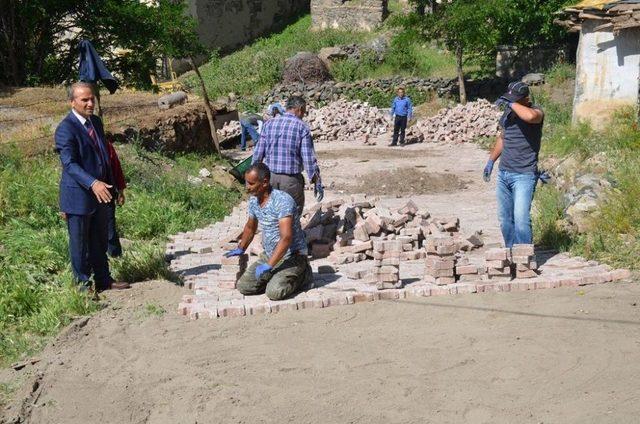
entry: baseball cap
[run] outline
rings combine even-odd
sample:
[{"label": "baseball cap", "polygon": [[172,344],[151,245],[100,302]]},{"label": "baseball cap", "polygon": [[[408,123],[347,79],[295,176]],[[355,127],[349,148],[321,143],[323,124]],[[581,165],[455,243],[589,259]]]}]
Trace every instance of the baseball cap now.
[{"label": "baseball cap", "polygon": [[525,97],[529,96],[529,87],[526,83],[519,81],[513,82],[508,85],[508,91],[502,96],[510,101],[515,102]]}]

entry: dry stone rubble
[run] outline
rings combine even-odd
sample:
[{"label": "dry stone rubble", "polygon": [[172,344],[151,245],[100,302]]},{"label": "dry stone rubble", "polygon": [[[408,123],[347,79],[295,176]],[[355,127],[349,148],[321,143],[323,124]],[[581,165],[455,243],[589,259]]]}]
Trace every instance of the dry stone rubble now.
[{"label": "dry stone rubble", "polygon": [[432,117],[418,120],[415,124],[407,129],[407,139],[411,142],[440,142],[453,143],[472,142],[478,138],[489,137],[494,138],[497,134],[499,129],[498,122],[502,112],[488,101],[483,98],[463,105],[460,104],[452,108],[445,108]]}]

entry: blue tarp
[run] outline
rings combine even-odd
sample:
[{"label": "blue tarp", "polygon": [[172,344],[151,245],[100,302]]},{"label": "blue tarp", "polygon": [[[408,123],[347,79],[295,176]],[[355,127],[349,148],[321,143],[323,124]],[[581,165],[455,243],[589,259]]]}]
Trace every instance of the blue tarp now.
[{"label": "blue tarp", "polygon": [[106,67],[90,41],[86,40],[81,40],[78,47],[80,53],[79,76],[79,80],[84,82],[95,83],[98,81],[102,81],[105,86],[112,95],[117,89],[119,84]]}]

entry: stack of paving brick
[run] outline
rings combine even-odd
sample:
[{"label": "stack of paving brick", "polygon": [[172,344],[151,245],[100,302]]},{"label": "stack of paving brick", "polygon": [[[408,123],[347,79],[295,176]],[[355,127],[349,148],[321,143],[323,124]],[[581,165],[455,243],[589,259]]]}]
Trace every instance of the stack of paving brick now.
[{"label": "stack of paving brick", "polygon": [[457,259],[455,269],[455,273],[457,281],[462,282],[474,282],[480,280],[480,279],[484,273],[484,267],[479,268],[477,265],[470,263],[469,259],[463,256]]},{"label": "stack of paving brick", "polygon": [[496,281],[511,281],[511,252],[509,248],[491,248],[486,251],[485,256],[485,265],[488,279]]},{"label": "stack of paving brick", "polygon": [[452,284],[456,282],[455,276],[456,258],[457,247],[453,238],[449,236],[437,236],[435,235],[426,237],[425,246],[426,253],[425,272],[424,280],[428,283],[431,283],[439,285]]},{"label": "stack of paving brick", "polygon": [[400,256],[403,250],[401,241],[395,240],[384,241],[380,240],[372,243],[374,260],[371,276],[371,282],[375,283],[378,290],[398,288],[402,286],[399,275],[400,267]]},{"label": "stack of paving brick", "polygon": [[512,247],[511,252],[512,263],[515,264],[516,278],[534,278],[538,276],[537,271],[537,263],[534,250],[534,244],[517,244]]},{"label": "stack of paving brick", "polygon": [[242,255],[229,257],[221,256],[221,267],[216,279],[219,287],[222,288],[235,289],[237,281],[247,268],[248,260],[248,254],[244,254]]}]

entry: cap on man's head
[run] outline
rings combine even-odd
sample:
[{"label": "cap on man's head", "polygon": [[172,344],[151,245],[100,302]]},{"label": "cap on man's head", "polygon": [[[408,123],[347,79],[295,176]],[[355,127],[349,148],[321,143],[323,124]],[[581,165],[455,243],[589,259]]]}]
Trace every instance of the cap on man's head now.
[{"label": "cap on man's head", "polygon": [[503,96],[510,101],[515,102],[525,97],[529,96],[530,92],[529,91],[529,87],[526,83],[519,81],[513,82],[508,85],[508,91]]}]

